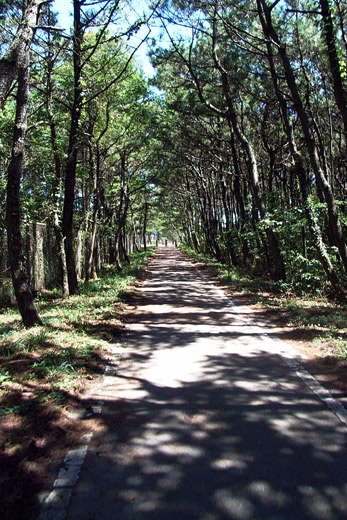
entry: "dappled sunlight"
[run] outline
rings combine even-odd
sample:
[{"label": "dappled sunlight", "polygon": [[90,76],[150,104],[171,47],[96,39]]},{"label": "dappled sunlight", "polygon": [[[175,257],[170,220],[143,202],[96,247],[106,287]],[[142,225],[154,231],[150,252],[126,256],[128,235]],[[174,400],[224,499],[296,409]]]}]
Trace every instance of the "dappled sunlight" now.
[{"label": "dappled sunlight", "polygon": [[[238,388],[232,384],[233,367],[221,359],[219,365],[215,365],[215,371],[224,373],[224,382],[200,379],[198,383],[189,382],[173,388],[136,377],[128,378],[129,385],[142,386],[148,396],[141,398],[135,395],[127,400],[129,410],[125,427],[117,435],[113,450],[98,457],[99,471],[108,471],[112,485],[107,491],[106,503],[123,518],[177,518],[179,514],[184,518],[259,518],[263,519],[276,518],[316,518],[319,510],[322,518],[343,518],[345,504],[343,466],[339,461],[342,454],[344,430],[336,424],[332,433],[329,413],[302,391],[301,383],[297,384],[298,399],[284,404],[281,400],[273,400],[278,389]],[[326,425],[326,438],[317,429],[317,424],[302,416],[300,400]],[[233,361],[237,371],[249,371],[247,358],[240,356]],[[97,437],[94,449],[104,440]],[[90,465],[94,466],[95,460],[91,451]],[[99,496],[104,498],[104,490],[100,489]]]},{"label": "dappled sunlight", "polygon": [[[345,427],[321,402],[276,353],[275,341],[265,342],[255,327],[247,324],[250,316],[242,317],[219,292],[205,299],[189,294],[190,301],[174,311],[177,321],[169,321],[171,304],[166,299],[167,291],[154,292],[147,303],[148,287],[153,287],[150,278],[143,290],[144,298],[131,316],[120,366],[109,374],[103,395],[94,397],[104,401],[102,419],[106,424],[116,402],[126,409],[121,429],[104,431],[95,435],[67,519],[72,520],[83,518],[105,518],[153,520],[271,520],[336,520],[345,518],[346,500]],[[176,270],[177,262],[170,271],[161,275],[161,289],[184,276],[183,266]],[[199,286],[199,293],[205,291],[205,281],[189,270],[190,282]],[[156,296],[163,300],[161,313],[159,304],[154,302]],[[178,284],[175,288],[175,298],[179,299],[180,292]],[[208,316],[209,324],[202,319]]]}]

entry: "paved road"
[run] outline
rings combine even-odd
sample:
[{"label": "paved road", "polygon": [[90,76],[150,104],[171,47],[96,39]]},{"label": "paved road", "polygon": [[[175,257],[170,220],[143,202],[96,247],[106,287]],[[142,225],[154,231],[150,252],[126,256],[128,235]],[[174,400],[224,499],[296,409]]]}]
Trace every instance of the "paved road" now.
[{"label": "paved road", "polygon": [[103,389],[94,397],[96,405],[103,400],[101,417],[105,423],[105,431],[93,436],[67,512],[67,520],[329,520],[347,519],[347,482],[346,427],[309,388],[284,360],[283,344],[254,324],[249,309],[234,305],[176,250],[162,249],[153,261],[140,303],[130,317],[125,347],[120,348],[122,360],[108,371]]}]

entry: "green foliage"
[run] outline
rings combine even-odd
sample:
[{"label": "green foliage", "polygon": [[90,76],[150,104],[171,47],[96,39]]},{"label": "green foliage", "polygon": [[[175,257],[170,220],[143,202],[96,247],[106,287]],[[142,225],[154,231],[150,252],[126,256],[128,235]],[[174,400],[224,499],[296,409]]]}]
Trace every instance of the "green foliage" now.
[{"label": "green foliage", "polygon": [[[291,280],[290,289],[294,291],[297,294],[305,295],[306,294],[325,294],[328,284],[321,264],[316,258],[308,258],[297,252],[292,251],[287,253],[287,275],[289,280]],[[283,285],[279,287],[283,290]],[[285,288],[288,290],[289,286]]]},{"label": "green foliage", "polygon": [[[125,265],[121,273],[112,265],[106,266],[100,279],[91,281],[81,287],[81,294],[63,302],[59,299],[53,301],[51,296],[46,300],[42,297],[37,304],[44,321],[44,326],[26,330],[18,326],[18,319],[13,311],[0,316],[0,359],[1,363],[0,382],[2,389],[0,393],[0,414],[22,414],[28,412],[33,404],[53,401],[59,404],[71,398],[71,394],[81,383],[86,376],[90,377],[100,373],[104,362],[103,356],[122,327],[120,304],[125,294],[130,295],[131,285],[140,274],[153,252],[151,248],[131,256],[132,263]],[[34,394],[31,401],[22,403],[12,402],[13,385],[29,385]]]},{"label": "green foliage", "polygon": [[5,370],[1,369],[0,374],[0,384],[5,384],[3,383],[10,382],[12,380],[11,376],[8,370]]},{"label": "green foliage", "polygon": [[0,416],[4,415],[8,415],[12,414],[22,416],[27,414],[31,409],[34,403],[32,401],[28,402],[21,403],[17,405],[5,406],[1,406],[0,404]]},{"label": "green foliage", "polygon": [[[250,276],[270,277],[273,260],[269,254],[268,233],[273,231],[285,261],[287,280],[278,284],[278,290],[304,294],[329,290],[312,241],[302,206],[302,195],[270,69],[260,20],[252,2],[246,0],[234,5],[228,3],[164,2],[157,8],[170,17],[170,38],[164,43],[158,34],[150,52],[157,74],[148,82],[136,61],[130,60],[131,48],[117,33],[125,29],[125,22],[117,26],[123,14],[121,3],[114,13],[113,24],[105,28],[106,10],[96,21],[101,24],[90,31],[88,23],[83,32],[81,84],[83,97],[80,118],[74,228],[74,237],[79,230],[83,236],[82,279],[84,275],[94,212],[104,261],[108,261],[117,229],[121,225],[123,235],[140,237],[144,229],[184,242],[228,264],[234,263],[248,270]],[[71,44],[56,31],[50,33],[39,31],[31,61],[30,114],[21,192],[23,216],[28,221],[51,222],[55,210],[59,221],[63,205],[64,181],[74,87],[73,57]],[[312,0],[293,3],[280,2],[271,9],[274,25],[295,69],[297,85],[318,145],[319,161],[330,176],[345,234],[347,218],[344,181],[346,142],[333,94],[333,88],[319,17],[310,12],[318,7]],[[288,104],[288,113],[294,137],[308,174],[308,191],[324,242],[330,241],[326,233],[327,207],[311,174],[310,157],[281,63],[274,45],[274,65],[279,89]],[[6,166],[10,155],[15,104],[11,96],[0,116],[0,230],[5,231]],[[250,176],[250,161],[231,119],[230,102],[244,136],[252,146],[259,173],[259,186],[267,217],[261,218]],[[56,177],[47,101],[49,81],[51,89],[49,100],[56,131],[56,151],[61,161],[62,187]],[[15,27],[20,10],[6,2],[0,12],[4,19],[4,27]],[[51,247],[51,285],[58,284],[59,276],[53,237]],[[338,54],[342,56],[343,43],[336,29],[341,22],[338,11],[332,10]],[[83,319],[77,324],[85,306],[80,304],[70,311],[79,330],[83,330]],[[343,279],[338,252],[330,248],[328,253],[339,275]],[[130,38],[145,20],[135,15],[128,29]],[[102,286],[91,282],[80,288],[83,295],[89,290],[104,294]],[[1,279],[3,301],[10,299],[9,283]],[[287,10],[288,6],[303,10],[303,16]],[[95,12],[93,6],[85,6],[85,13]],[[229,100],[222,89],[227,83]],[[8,268],[4,257],[1,268]],[[100,302],[99,315],[104,311]]]}]

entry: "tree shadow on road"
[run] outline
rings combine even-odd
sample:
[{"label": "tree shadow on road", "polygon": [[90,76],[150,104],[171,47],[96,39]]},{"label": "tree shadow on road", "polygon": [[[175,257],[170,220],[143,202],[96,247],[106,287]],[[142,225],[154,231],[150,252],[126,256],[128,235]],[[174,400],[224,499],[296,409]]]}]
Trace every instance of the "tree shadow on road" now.
[{"label": "tree shadow on road", "polygon": [[[106,401],[101,418],[107,429],[95,437],[87,457],[76,499],[72,504],[68,518],[105,518],[153,520],[200,519],[264,520],[323,519],[333,520],[346,518],[346,452],[344,448],[345,428],[337,421],[332,424],[331,415],[294,374],[288,374],[288,367],[262,352],[254,352],[252,357],[234,354],[230,356],[207,355],[200,365],[201,374],[197,382],[182,382],[172,379],[170,384],[154,383],[141,377],[116,375],[110,376],[125,384],[125,395],[118,400]],[[122,429],[109,427],[117,407],[122,418]]]},{"label": "tree shadow on road", "polygon": [[[105,520],[343,520],[347,506],[345,427],[277,354],[272,330],[260,331],[253,325],[251,312],[232,304],[188,263],[173,251],[164,251],[153,260],[144,293],[128,316],[129,329],[125,337],[122,362],[111,363],[104,382],[103,407],[98,420],[105,426],[94,434],[67,516],[67,520],[94,519]],[[99,406],[100,394],[91,398],[91,408]]]}]

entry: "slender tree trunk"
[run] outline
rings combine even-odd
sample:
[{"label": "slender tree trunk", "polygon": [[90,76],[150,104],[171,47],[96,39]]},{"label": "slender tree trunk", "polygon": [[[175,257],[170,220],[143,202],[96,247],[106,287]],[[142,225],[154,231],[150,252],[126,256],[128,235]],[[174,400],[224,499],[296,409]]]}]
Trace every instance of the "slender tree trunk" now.
[{"label": "slender tree trunk", "polygon": [[86,268],[85,280],[86,282],[95,277],[95,271],[94,264],[95,266],[94,258],[95,260],[96,240],[98,226],[97,217],[97,212],[93,210],[92,228],[90,233],[88,251],[87,255]]},{"label": "slender tree trunk", "polygon": [[346,56],[347,52],[347,29],[345,20],[346,14],[346,4],[345,0],[335,0],[335,2],[334,2],[338,18],[339,24],[338,23],[342,41],[341,46],[343,41],[343,43],[344,47],[343,52]]},{"label": "slender tree trunk", "polygon": [[130,264],[130,258],[127,251],[126,242],[127,238],[125,233],[125,229],[123,227],[122,233],[121,231],[120,245],[123,257],[125,261],[129,264]]},{"label": "slender tree trunk", "polygon": [[146,252],[147,249],[147,243],[146,239],[147,229],[148,211],[148,203],[147,198],[146,198],[144,206],[144,213],[143,228],[142,232],[143,238],[143,247]]},{"label": "slender tree trunk", "polygon": [[246,214],[244,201],[244,197],[241,189],[241,185],[240,181],[241,177],[241,171],[239,165],[239,161],[236,150],[234,134],[230,124],[230,140],[232,153],[232,157],[235,174],[234,181],[234,188],[236,201],[238,208],[238,212],[240,216],[240,226],[242,247],[243,259],[243,265],[246,266],[249,260],[249,249],[248,245],[247,240],[244,236],[244,232],[246,227]]},{"label": "slender tree trunk", "polygon": [[40,8],[44,1],[42,0],[29,0],[23,3],[23,16],[17,32],[5,54],[0,59],[0,105],[5,101],[14,82],[17,77],[20,68],[22,69],[27,66],[27,53],[34,35],[40,12]]},{"label": "slender tree trunk", "polygon": [[138,231],[136,227],[135,223],[132,216],[131,221],[131,223],[133,231],[133,250],[138,251],[136,252],[140,251],[140,243]]},{"label": "slender tree trunk", "polygon": [[74,12],[73,58],[74,68],[74,96],[71,114],[71,121],[69,139],[67,163],[66,168],[64,201],[62,225],[62,229],[65,242],[65,249],[68,277],[69,291],[70,295],[78,294],[78,285],[75,260],[74,247],[73,222],[75,192],[79,127],[82,105],[81,66],[81,49],[83,37],[81,19],[81,4],[79,0],[73,0]]},{"label": "slender tree trunk", "polygon": [[34,303],[34,299],[28,284],[28,279],[25,267],[24,247],[21,230],[20,184],[22,171],[27,121],[27,111],[29,92],[29,46],[26,47],[26,58],[18,71],[18,87],[16,101],[16,111],[11,160],[8,171],[7,192],[7,232],[9,259],[14,289],[19,309],[25,326],[30,327],[42,323]]},{"label": "slender tree trunk", "polygon": [[60,278],[62,290],[62,298],[64,299],[69,296],[69,290],[67,273],[66,264],[66,260],[63,235],[61,229],[61,225],[58,212],[54,210],[53,219],[53,226],[55,235],[58,254],[58,259],[60,270]]},{"label": "slender tree trunk", "polygon": [[[260,216],[264,220],[268,214],[263,200],[259,179],[258,168],[255,154],[252,145],[243,132],[239,123],[232,98],[230,92],[229,78],[218,57],[217,52],[216,22],[214,18],[213,23],[213,45],[212,56],[217,70],[220,75],[224,97],[228,107],[228,118],[233,130],[245,153],[248,160],[248,165],[250,177],[250,181],[256,206]],[[269,268],[271,276],[274,281],[286,280],[286,276],[285,265],[275,232],[270,227],[266,227],[265,231],[267,238],[269,248],[271,253],[273,265],[273,269]]]},{"label": "slender tree trunk", "polygon": [[44,237],[46,230],[46,225],[35,222],[33,224],[33,256],[33,280],[31,285],[36,292],[40,292],[44,287],[45,282],[44,265]]},{"label": "slender tree trunk", "polygon": [[83,275],[82,262],[83,251],[84,243],[84,232],[89,230],[88,229],[88,225],[86,221],[88,219],[85,219],[80,225],[80,226],[77,232],[75,257],[76,275],[77,279],[81,279]]},{"label": "slender tree trunk", "polygon": [[117,227],[115,235],[115,262],[117,270],[119,271],[123,270],[121,262],[122,242],[122,236],[123,230],[125,226],[127,215],[129,201],[128,200],[128,196],[126,182],[125,178],[126,174],[126,157],[124,151],[121,155],[121,167],[120,190],[120,195],[119,206],[117,212]]},{"label": "slender tree trunk", "polygon": [[116,266],[117,270],[117,271],[121,272],[123,269],[120,257],[120,230],[117,230],[115,238],[114,258],[114,262]]},{"label": "slender tree trunk", "polygon": [[347,94],[345,86],[344,86],[340,71],[340,66],[336,46],[333,23],[331,12],[328,0],[319,0],[323,22],[323,31],[324,35],[329,59],[330,69],[333,81],[333,86],[335,99],[343,120],[346,135],[347,137]]},{"label": "slender tree trunk", "polygon": [[61,276],[62,296],[63,298],[67,298],[69,294],[68,280],[64,244],[64,239],[60,220],[61,212],[62,178],[62,171],[60,155],[58,150],[56,126],[52,106],[53,89],[52,80],[53,63],[51,59],[48,61],[47,82],[47,97],[46,102],[48,119],[50,128],[51,140],[55,169],[54,203],[53,214],[53,225],[58,253],[58,259]]},{"label": "slender tree trunk", "polygon": [[[99,176],[98,174],[98,170],[100,166],[100,162],[97,158],[97,164],[95,164],[94,152],[92,142],[90,142],[89,147],[89,161],[90,165],[91,179],[93,187],[93,198],[92,221],[91,230],[89,236],[89,242],[87,250],[87,254],[85,270],[86,270],[85,277],[85,283],[95,276],[95,271],[94,267],[96,238],[98,225],[99,196],[98,183]],[[88,132],[92,135],[92,129]]]},{"label": "slender tree trunk", "polygon": [[33,248],[31,232],[32,230],[32,226],[28,220],[25,225],[25,252],[26,258],[25,267],[29,286],[32,287],[32,262],[31,260]]},{"label": "slender tree trunk", "polygon": [[235,266],[239,265],[240,262],[235,253],[235,249],[234,244],[231,238],[231,231],[230,214],[231,214],[227,190],[227,186],[226,181],[222,172],[219,172],[219,175],[221,187],[221,194],[224,214],[225,216],[225,242],[227,250],[227,256],[228,268],[230,269],[231,264]]},{"label": "slender tree trunk", "polygon": [[[248,158],[249,166],[250,180],[254,197],[256,207],[262,220],[267,217],[267,213],[263,199],[260,185],[256,157],[252,146],[249,141],[243,133],[238,123],[235,111],[232,105],[230,105],[230,116],[232,125],[236,135],[244,150]],[[268,243],[272,258],[273,264],[273,270],[270,269],[273,280],[275,281],[286,280],[286,275],[283,257],[278,244],[277,238],[274,232],[270,227],[266,227],[265,232],[267,237]]]},{"label": "slender tree trunk", "polygon": [[264,34],[267,39],[274,42],[282,62],[287,84],[292,96],[295,109],[299,117],[304,137],[305,144],[308,152],[312,169],[315,175],[318,189],[322,190],[327,205],[330,225],[334,239],[334,243],[338,249],[344,268],[347,274],[347,249],[337,208],[331,187],[321,167],[314,137],[311,130],[311,125],[297,86],[296,78],[286,51],[286,47],[281,41],[272,23],[271,8],[267,6],[265,0],[257,0],[258,10],[262,25]]},{"label": "slender tree trunk", "polygon": [[[291,123],[289,117],[286,101],[282,94],[278,84],[278,80],[275,68],[272,49],[269,39],[267,42],[267,55],[269,63],[271,75],[282,118],[284,129],[287,135],[289,147],[299,181],[302,198],[309,229],[313,243],[323,268],[332,287],[336,295],[340,300],[345,298],[345,291],[337,275],[330,258],[323,240],[322,234],[309,198],[309,186],[308,175],[302,158],[297,148]],[[303,244],[304,252],[306,252],[306,240],[303,229]],[[260,17],[262,24],[265,22],[260,12]]]}]

